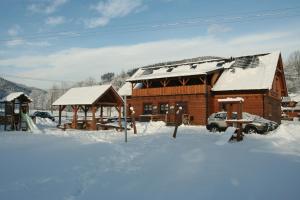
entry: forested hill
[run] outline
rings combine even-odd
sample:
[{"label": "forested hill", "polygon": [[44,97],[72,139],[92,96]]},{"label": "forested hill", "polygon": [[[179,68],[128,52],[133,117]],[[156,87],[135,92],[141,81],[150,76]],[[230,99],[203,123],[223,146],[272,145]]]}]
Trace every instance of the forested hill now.
[{"label": "forested hill", "polygon": [[7,80],[1,77],[0,78],[0,99],[2,99],[2,98],[10,93],[15,92],[23,92],[28,95],[33,99],[35,99],[35,101],[31,104],[36,108],[42,108],[45,106],[46,106],[48,95],[46,91],[44,90],[33,87],[30,87],[20,84]]}]

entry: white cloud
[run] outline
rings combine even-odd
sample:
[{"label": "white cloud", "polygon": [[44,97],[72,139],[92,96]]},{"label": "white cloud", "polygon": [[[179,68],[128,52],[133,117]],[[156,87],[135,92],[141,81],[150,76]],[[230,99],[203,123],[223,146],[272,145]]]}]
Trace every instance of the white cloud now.
[{"label": "white cloud", "polygon": [[266,42],[266,41],[278,39],[290,36],[290,35],[294,33],[288,32],[271,32],[271,33],[253,34],[243,36],[236,38],[231,41],[231,44],[236,45],[242,45],[250,43],[255,43]]},{"label": "white cloud", "polygon": [[24,39],[20,37],[18,38],[16,38],[9,40],[6,42],[6,46],[12,48],[12,47],[25,46],[40,47],[44,47],[51,46],[51,44],[49,42],[45,41],[39,41],[35,42],[27,41]]},{"label": "white cloud", "polygon": [[22,30],[20,26],[18,25],[13,25],[7,32],[9,36],[15,36],[19,35],[19,34]]},{"label": "white cloud", "polygon": [[6,42],[6,46],[11,47],[23,45],[25,42],[22,38],[14,38],[16,39],[9,40]]},{"label": "white cloud", "polygon": [[[292,34],[283,34],[279,32],[271,32],[254,34],[225,40],[222,40],[215,36],[208,36],[185,39],[176,39],[150,42],[124,46],[115,46],[96,48],[73,48],[47,55],[33,56],[25,56],[0,60],[0,66],[29,67],[17,75],[59,80],[71,80],[78,81],[90,76],[97,78],[102,74],[108,72],[116,72],[159,62],[209,55],[218,56],[236,56],[275,51],[280,50],[284,55],[300,47],[300,42],[298,38],[299,31]],[[46,88],[53,83],[44,82],[33,83],[37,86]],[[266,36],[276,36],[263,42],[260,40]],[[257,37],[257,41],[253,40]],[[28,84],[28,81],[23,83]]]},{"label": "white cloud", "polygon": [[104,17],[101,17],[97,18],[92,18],[88,20],[85,21],[86,26],[89,28],[94,28],[104,26],[108,24],[110,20],[109,18]]},{"label": "white cloud", "polygon": [[92,28],[103,26],[107,25],[110,21],[112,19],[126,16],[133,12],[137,12],[142,10],[145,8],[142,4],[142,0],[108,0],[104,1],[100,1],[97,5],[92,5],[90,9],[95,10],[100,14],[100,17],[94,18],[87,20],[86,19],[86,23],[87,27]]},{"label": "white cloud", "polygon": [[55,12],[57,9],[69,1],[67,0],[50,0],[52,1],[43,2],[45,3],[32,4],[28,6],[28,10],[32,11],[30,12],[39,13],[50,14]]},{"label": "white cloud", "polygon": [[208,34],[215,34],[228,32],[232,30],[230,27],[220,24],[212,24],[208,26],[207,31]]},{"label": "white cloud", "polygon": [[56,16],[54,17],[48,17],[45,22],[47,25],[53,25],[51,26],[59,25],[65,23],[66,20],[65,19],[63,16]]}]

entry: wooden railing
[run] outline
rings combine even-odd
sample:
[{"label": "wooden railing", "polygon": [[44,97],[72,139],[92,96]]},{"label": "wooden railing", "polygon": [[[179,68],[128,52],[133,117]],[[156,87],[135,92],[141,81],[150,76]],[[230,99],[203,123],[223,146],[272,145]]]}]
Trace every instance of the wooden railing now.
[{"label": "wooden railing", "polygon": [[134,89],[133,88],[132,96],[157,96],[172,95],[191,94],[201,94],[205,93],[205,85],[191,85],[189,86],[178,86],[168,87],[152,88]]}]

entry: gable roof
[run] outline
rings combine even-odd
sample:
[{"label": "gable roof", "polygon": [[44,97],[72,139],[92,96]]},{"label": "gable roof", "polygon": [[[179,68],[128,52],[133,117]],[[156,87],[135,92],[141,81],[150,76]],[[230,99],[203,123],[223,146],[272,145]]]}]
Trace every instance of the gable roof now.
[{"label": "gable roof", "polygon": [[224,71],[212,89],[212,91],[223,91],[246,90],[252,90],[271,89],[273,82],[277,66],[278,61],[280,56],[280,52],[276,52],[272,53],[256,55],[240,57],[235,59],[235,63]]},{"label": "gable roof", "polygon": [[15,93],[11,93],[5,97],[3,97],[0,101],[1,102],[10,102],[23,96],[26,100],[26,101],[31,102],[32,102],[32,99],[27,95],[22,92],[13,92]]},{"label": "gable roof", "polygon": [[111,85],[98,85],[96,86],[83,87],[73,88],[69,89],[69,90],[52,104],[52,105],[56,106],[61,105],[91,105],[95,103],[104,93],[110,89],[111,89],[118,95],[115,91]]},{"label": "gable roof", "polygon": [[[121,88],[119,88],[118,93],[121,96],[131,96],[132,94],[132,86],[130,82],[125,82]],[[131,78],[135,78],[137,75],[141,73],[141,68],[139,68],[131,77]]]}]

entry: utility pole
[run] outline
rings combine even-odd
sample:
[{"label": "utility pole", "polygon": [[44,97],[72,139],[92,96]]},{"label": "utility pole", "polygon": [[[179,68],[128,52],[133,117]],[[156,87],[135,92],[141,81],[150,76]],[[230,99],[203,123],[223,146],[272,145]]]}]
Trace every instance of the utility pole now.
[{"label": "utility pole", "polygon": [[125,137],[125,141],[127,144],[127,97],[125,94],[124,99],[124,118],[125,122],[124,125]]}]

